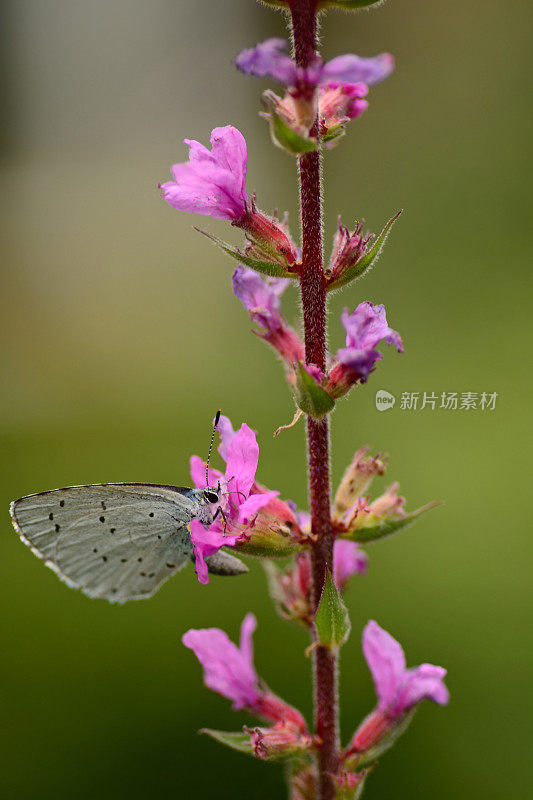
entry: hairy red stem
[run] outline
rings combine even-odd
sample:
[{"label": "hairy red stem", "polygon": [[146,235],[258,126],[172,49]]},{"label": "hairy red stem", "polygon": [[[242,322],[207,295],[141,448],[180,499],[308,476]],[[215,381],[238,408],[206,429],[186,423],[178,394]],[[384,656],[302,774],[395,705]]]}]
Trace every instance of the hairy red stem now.
[{"label": "hairy red stem", "polygon": [[[304,323],[306,362],[314,364],[324,371],[326,356],[326,290],[323,266],[321,177],[321,159],[319,151],[300,156],[299,164],[302,234],[302,263],[300,282]],[[307,423],[309,467],[309,490],[312,531],[316,539],[312,552],[313,603],[316,609],[324,586],[327,567],[332,571],[333,557],[333,538],[330,509],[329,424],[327,417],[319,422],[309,417]],[[336,655],[326,647],[318,646],[313,650],[314,666],[314,702],[315,730],[321,742],[318,752],[319,781],[318,794],[319,800],[332,800],[336,794],[333,776],[337,771],[339,746]],[[317,21],[317,0],[290,0],[295,61],[299,66],[306,67],[316,51]]]}]

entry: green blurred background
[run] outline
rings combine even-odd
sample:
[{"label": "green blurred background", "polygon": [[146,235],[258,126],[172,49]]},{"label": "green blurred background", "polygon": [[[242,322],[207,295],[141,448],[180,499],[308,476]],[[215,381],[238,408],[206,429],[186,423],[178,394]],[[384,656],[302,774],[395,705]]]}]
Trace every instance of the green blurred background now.
[{"label": "green blurred background", "polygon": [[[283,797],[281,769],[251,761],[195,734],[203,726],[236,730],[247,720],[202,686],[200,667],[179,640],[188,627],[221,626],[234,638],[246,610],[257,613],[256,666],[273,689],[311,714],[306,635],[278,619],[268,599],[261,567],[254,562],[249,577],[197,585],[192,568],[168,583],[152,600],[117,608],[70,591],[21,544],[9,524],[7,501],[24,494],[70,484],[131,480],[187,484],[189,454],[205,454],[215,408],[260,431],[260,480],[303,505],[307,502],[303,425],[273,440],[272,431],[293,415],[279,363],[249,331],[248,318],[230,290],[231,263],[191,228],[195,223],[239,241],[222,223],[178,214],[161,201],[156,187],[172,163],[186,158],[184,136],[206,141],[213,126],[233,123],[245,133],[249,150],[248,188],[257,190],[261,207],[288,209],[297,232],[297,201],[292,160],[270,145],[257,100],[267,82],[244,78],[230,63],[237,50],[284,30],[284,18],[249,0],[92,0],[15,0],[3,4],[3,111],[8,124],[2,138],[3,237],[2,550],[2,638],[3,796],[10,799],[192,797]],[[365,299],[386,303],[390,324],[404,336],[405,356],[389,351],[368,384],[341,403],[333,418],[333,475],[336,483],[355,449],[366,443],[391,455],[388,480],[399,479],[410,509],[437,497],[446,503],[408,532],[371,548],[369,574],[354,582],[347,595],[354,631],[342,654],[342,727],[345,741],[374,702],[371,682],[360,651],[360,631],[372,617],[403,642],[410,665],[426,660],[448,667],[452,702],[446,710],[424,704],[407,735],[386,755],[368,784],[367,798],[524,798],[531,792],[531,565],[529,439],[532,383],[530,364],[530,196],[526,142],[531,129],[530,58],[531,5],[522,1],[393,0],[373,13],[328,15],[323,28],[324,54],[393,52],[398,60],[395,76],[371,92],[371,109],[326,158],[326,240],[328,248],[338,212],[347,224],[363,215],[374,231],[399,208],[406,209],[381,260],[370,276],[331,300],[331,347],[343,342],[338,312]],[[495,411],[375,411],[375,390],[499,392]],[[292,289],[284,304],[289,319],[298,320],[297,295]]]}]

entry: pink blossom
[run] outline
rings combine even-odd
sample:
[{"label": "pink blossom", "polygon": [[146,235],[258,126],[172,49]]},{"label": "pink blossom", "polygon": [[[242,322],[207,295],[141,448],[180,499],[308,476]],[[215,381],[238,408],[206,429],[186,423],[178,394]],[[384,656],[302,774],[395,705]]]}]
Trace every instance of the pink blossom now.
[{"label": "pink blossom", "polygon": [[184,140],[190,149],[189,162],[176,164],[172,168],[174,179],[160,185],[165,200],[174,207],[181,210],[213,217],[219,219],[237,221],[246,213],[248,198],[245,187],[247,162],[247,152],[245,139],[237,129],[229,125],[213,129],[211,136],[211,151],[195,140]]},{"label": "pink blossom", "polygon": [[261,701],[261,691],[258,687],[258,681],[253,662],[253,647],[252,636],[257,624],[255,616],[247,613],[241,626],[240,644],[238,648],[223,631],[217,628],[212,628],[187,631],[182,638],[183,644],[194,652],[204,670],[204,681],[208,688],[232,701],[234,710],[253,708]]},{"label": "pink blossom", "polygon": [[390,54],[384,53],[372,58],[364,58],[351,54],[341,55],[325,63],[319,56],[315,56],[307,68],[298,67],[286,53],[287,41],[280,38],[271,38],[253,47],[241,51],[235,59],[235,64],[242,72],[259,77],[270,77],[289,87],[312,86],[320,86],[331,82],[346,83],[362,83],[371,85],[388,77],[394,69],[394,59]]},{"label": "pink blossom", "polygon": [[356,753],[360,753],[372,750],[376,755],[387,749],[409,721],[410,714],[422,700],[427,699],[443,706],[449,702],[449,692],[443,681],[447,670],[427,663],[407,670],[404,652],[400,644],[374,621],[370,621],[365,628],[363,634],[363,653],[373,677],[378,701],[376,709],[361,723],[344,755],[345,759]]},{"label": "pink blossom", "polygon": [[253,644],[252,637],[257,625],[256,617],[250,613],[245,616],[241,628],[239,646],[235,645],[229,638],[225,632],[217,628],[201,629],[192,629],[186,632],[182,638],[184,645],[193,651],[204,669],[204,682],[208,688],[232,701],[233,710],[245,709],[257,716],[274,723],[277,731],[287,740],[287,735],[295,742],[296,734],[307,735],[307,726],[300,712],[272,693],[258,678],[253,661]]},{"label": "pink blossom", "polygon": [[[383,339],[389,345],[394,345],[401,354],[403,351],[402,341],[399,334],[388,326],[386,318],[385,306],[381,305],[374,306],[371,302],[363,302],[350,314],[346,308],[343,312],[341,318],[346,331],[346,347],[338,350],[337,359],[339,363],[353,372],[353,379],[366,381],[376,362],[382,358],[381,353],[376,349],[376,345]],[[332,381],[336,377],[331,370]]]},{"label": "pink blossom", "polygon": [[[219,515],[206,531],[198,521],[193,520],[190,525],[192,541],[194,545],[197,575],[201,583],[208,583],[208,573],[205,558],[216,553],[223,547],[232,547],[248,538],[242,526],[235,535],[227,535],[226,530],[249,524],[260,509],[264,508],[278,496],[279,491],[256,491],[255,476],[258,464],[259,450],[255,432],[244,423],[238,431],[234,432],[230,419],[221,415],[218,426],[221,437],[220,452],[226,463],[225,475],[213,468],[209,469],[209,486],[216,486],[219,481],[224,488],[221,497],[220,507],[224,513]],[[191,477],[197,489],[205,486],[205,463],[196,455],[190,459]]]}]

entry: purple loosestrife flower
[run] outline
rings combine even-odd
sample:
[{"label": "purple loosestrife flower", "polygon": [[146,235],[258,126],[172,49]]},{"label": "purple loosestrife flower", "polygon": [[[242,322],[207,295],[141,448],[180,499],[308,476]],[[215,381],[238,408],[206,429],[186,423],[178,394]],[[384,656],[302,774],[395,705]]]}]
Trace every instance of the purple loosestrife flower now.
[{"label": "purple loosestrife flower", "polygon": [[171,205],[179,210],[205,215],[224,220],[237,221],[245,214],[249,201],[245,187],[247,163],[247,151],[244,136],[235,128],[229,125],[213,129],[211,136],[211,151],[195,140],[184,140],[190,149],[189,154],[189,162],[176,164],[172,167],[173,180],[160,185],[165,200]]},{"label": "purple loosestrife flower", "polygon": [[211,136],[211,151],[195,140],[184,140],[190,149],[189,162],[176,164],[172,168],[173,180],[159,185],[165,200],[176,209],[228,221],[242,229],[249,240],[250,255],[269,260],[287,269],[293,268],[298,258],[297,250],[284,226],[277,219],[268,217],[257,208],[255,197],[249,198],[245,188],[247,165],[247,151],[245,139],[239,130],[230,125],[213,129]]},{"label": "purple loosestrife flower", "polygon": [[392,736],[422,700],[428,699],[442,706],[449,702],[449,692],[443,681],[447,671],[441,667],[425,664],[407,670],[404,652],[400,644],[374,621],[370,621],[365,628],[362,637],[364,655],[372,675],[378,700],[376,709],[362,724],[357,731],[348,750],[350,754],[363,752],[369,750]]},{"label": "purple loosestrife flower", "polygon": [[[235,432],[228,417],[220,416],[218,427],[221,440],[219,451],[226,464],[225,474],[213,468],[209,468],[209,486],[216,486],[219,481],[225,489],[222,493],[220,505],[225,516],[219,515],[207,530],[196,519],[190,522],[191,538],[195,552],[196,569],[199,581],[204,584],[208,583],[208,573],[205,559],[224,547],[236,547],[261,543],[263,547],[293,547],[299,534],[299,528],[295,516],[289,507],[278,498],[279,492],[269,490],[256,482],[255,477],[258,464],[259,450],[255,433],[244,422],[239,430]],[[205,487],[205,463],[197,455],[190,458],[191,475],[194,485],[198,488]]]},{"label": "purple loosestrife flower", "polygon": [[403,352],[402,341],[398,333],[390,328],[387,323],[385,309],[383,305],[374,306],[371,302],[362,302],[351,315],[346,308],[343,312],[341,318],[347,334],[346,341],[346,347],[338,350],[337,355],[339,362],[358,372],[362,380],[366,380],[373,369],[376,362],[382,358],[381,353],[375,349],[377,344],[383,340],[389,345],[394,345],[399,353]]},{"label": "purple loosestrife flower", "polygon": [[312,58],[307,68],[297,66],[286,52],[288,41],[278,38],[271,38],[249,49],[244,50],[235,58],[235,64],[242,72],[259,77],[270,77],[288,87],[288,93],[283,100],[268,91],[269,102],[283,120],[296,131],[303,133],[311,128],[318,113],[321,135],[324,141],[332,140],[343,133],[343,123],[360,115],[368,106],[365,98],[369,86],[383,80],[390,75],[394,68],[394,59],[390,54],[384,53],[372,58],[363,58],[353,54],[339,56],[326,63],[318,54]]},{"label": "purple loosestrife flower", "polygon": [[346,308],[340,317],[346,330],[346,346],[338,350],[336,357],[336,363],[330,371],[328,384],[325,388],[331,396],[335,398],[344,395],[356,381],[366,382],[376,363],[383,355],[376,348],[377,344],[383,340],[389,345],[394,345],[399,353],[403,353],[403,345],[400,335],[388,326],[386,318],[385,306],[381,305],[374,306],[371,302],[363,302],[350,314]]},{"label": "purple loosestrife flower", "polygon": [[[295,746],[300,741],[300,748],[309,744],[310,740],[305,721],[298,710],[290,706],[271,692],[259,679],[255,670],[253,660],[253,644],[252,637],[257,625],[254,614],[247,614],[242,622],[239,646],[235,645],[223,630],[212,628],[187,631],[182,638],[183,644],[194,652],[204,669],[204,682],[208,688],[232,701],[232,708],[236,711],[244,709],[257,716],[275,724],[275,728],[264,730],[259,735],[257,731],[252,731],[252,745],[258,744],[258,739],[271,739],[271,746],[283,749]],[[264,757],[266,753],[260,752],[258,757]],[[301,742],[303,736],[306,743]]]},{"label": "purple loosestrife flower", "polygon": [[304,346],[297,334],[287,323],[280,311],[280,298],[288,283],[288,279],[261,278],[257,273],[239,265],[232,275],[233,292],[250,314],[250,319],[259,326],[260,330],[253,332],[274,347],[292,373],[293,364],[305,358]]}]

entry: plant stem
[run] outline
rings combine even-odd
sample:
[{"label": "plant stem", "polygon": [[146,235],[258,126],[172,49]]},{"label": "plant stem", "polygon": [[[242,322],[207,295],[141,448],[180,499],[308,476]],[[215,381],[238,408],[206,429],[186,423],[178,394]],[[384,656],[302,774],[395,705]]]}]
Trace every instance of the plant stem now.
[{"label": "plant stem", "polygon": [[[313,363],[325,372],[326,346],[326,292],[323,265],[321,175],[321,154],[317,151],[300,156],[299,160],[302,236],[302,264],[300,282],[304,323],[306,363]],[[307,433],[309,464],[309,490],[312,530],[316,540],[312,548],[313,603],[316,610],[324,586],[327,567],[332,571],[333,559],[333,536],[331,526],[330,500],[329,433],[328,417],[318,422],[309,417],[307,423]],[[333,777],[337,770],[339,748],[336,655],[327,648],[319,646],[314,649],[314,704],[315,730],[322,742],[318,752],[319,785],[318,800],[332,800],[336,794]],[[316,51],[317,19],[317,0],[290,0],[295,61],[299,66],[306,67]]]}]

